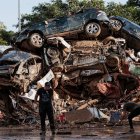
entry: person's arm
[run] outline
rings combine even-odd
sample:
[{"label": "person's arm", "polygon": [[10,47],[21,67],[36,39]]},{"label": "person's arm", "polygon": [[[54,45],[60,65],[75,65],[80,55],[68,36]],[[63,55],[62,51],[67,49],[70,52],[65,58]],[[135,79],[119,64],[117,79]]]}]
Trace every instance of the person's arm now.
[{"label": "person's arm", "polygon": [[54,101],[53,92],[54,92],[52,88],[50,91],[52,101],[53,99]]},{"label": "person's arm", "polygon": [[54,78],[51,80],[52,89],[54,90],[58,85],[58,79]]},{"label": "person's arm", "polygon": [[39,91],[40,91],[39,89],[36,93],[34,100],[34,103],[37,103],[38,95],[39,97]]},{"label": "person's arm", "polygon": [[36,103],[39,95],[37,94],[36,93],[34,100],[35,104]]},{"label": "person's arm", "polygon": [[126,111],[122,111],[121,114],[120,121],[121,121],[127,118],[127,112]]}]

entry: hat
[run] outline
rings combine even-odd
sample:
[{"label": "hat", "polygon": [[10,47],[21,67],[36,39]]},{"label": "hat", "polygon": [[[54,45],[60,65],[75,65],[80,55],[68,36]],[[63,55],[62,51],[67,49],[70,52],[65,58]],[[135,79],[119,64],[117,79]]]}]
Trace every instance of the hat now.
[{"label": "hat", "polygon": [[45,85],[46,86],[51,86],[50,82],[46,82]]}]

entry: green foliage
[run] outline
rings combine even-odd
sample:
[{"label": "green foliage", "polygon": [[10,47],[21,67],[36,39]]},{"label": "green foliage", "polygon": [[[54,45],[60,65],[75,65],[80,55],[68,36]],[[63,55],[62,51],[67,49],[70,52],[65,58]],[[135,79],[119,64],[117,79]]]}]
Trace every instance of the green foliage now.
[{"label": "green foliage", "polygon": [[0,30],[5,30],[6,28],[6,26],[2,23],[4,22],[0,22]]},{"label": "green foliage", "polygon": [[46,20],[57,17],[67,15],[68,7],[69,6],[65,3],[64,3],[60,0],[56,0],[51,3],[53,4],[48,3],[44,3],[40,4],[37,6],[33,7],[32,14],[28,14],[22,15],[22,17],[21,21],[22,27],[26,26],[33,23],[41,21]]},{"label": "green foliage", "polygon": [[140,16],[139,12],[140,14],[140,9],[136,7],[136,3],[134,7],[133,4],[134,6],[134,1],[132,5],[132,1],[133,1],[135,0],[131,0],[126,3],[128,4],[123,5],[119,3],[120,4],[118,4],[114,2],[107,3],[109,4],[106,6],[106,11],[109,16],[114,16],[112,15],[116,16],[116,15],[124,17],[138,24],[140,24]]},{"label": "green foliage", "polygon": [[128,6],[136,6],[136,4],[137,0],[128,0],[127,3]]},{"label": "green foliage", "polygon": [[14,32],[12,31],[7,31],[3,29],[4,30],[0,30],[0,45],[10,45],[11,39],[11,38],[14,34]]},{"label": "green foliage", "polygon": [[22,15],[21,23],[23,28],[24,27],[27,26],[33,23],[45,20],[53,18],[60,17],[74,13],[82,9],[83,8],[94,7],[98,7],[99,9],[103,9],[105,8],[103,0],[90,0],[92,1],[86,0],[67,0],[64,2],[61,0],[52,0],[52,3],[41,3],[37,6],[33,7],[32,12],[32,14],[28,14]]},{"label": "green foliage", "polygon": [[0,45],[8,45],[7,42],[0,37]]}]

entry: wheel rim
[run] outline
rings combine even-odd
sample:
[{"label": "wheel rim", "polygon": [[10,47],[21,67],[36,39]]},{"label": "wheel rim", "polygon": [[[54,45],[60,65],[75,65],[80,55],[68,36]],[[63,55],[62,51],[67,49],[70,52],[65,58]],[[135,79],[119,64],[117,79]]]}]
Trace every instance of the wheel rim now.
[{"label": "wheel rim", "polygon": [[111,20],[111,24],[114,29],[120,30],[122,26],[121,22],[117,20]]},{"label": "wheel rim", "polygon": [[33,34],[31,37],[31,41],[33,45],[37,47],[41,47],[43,43],[43,39],[42,38],[39,34],[35,33],[37,34]]},{"label": "wheel rim", "polygon": [[99,26],[97,24],[91,23],[87,25],[87,32],[91,34],[94,34],[98,32],[99,30]]}]

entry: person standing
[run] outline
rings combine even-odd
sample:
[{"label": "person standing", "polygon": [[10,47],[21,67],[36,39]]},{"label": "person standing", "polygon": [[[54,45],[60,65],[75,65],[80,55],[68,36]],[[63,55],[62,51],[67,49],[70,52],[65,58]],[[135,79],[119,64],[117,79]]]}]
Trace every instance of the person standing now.
[{"label": "person standing", "polygon": [[137,116],[140,115],[140,104],[137,104],[133,102],[128,102],[124,104],[123,109],[124,112],[123,117],[126,116],[126,112],[129,112],[128,116],[128,120],[130,128],[129,132],[132,132],[133,134],[134,130],[132,119]]},{"label": "person standing", "polygon": [[48,82],[46,82],[44,87],[38,89],[38,90],[35,97],[35,101],[36,103],[39,95],[39,112],[41,123],[41,131],[40,135],[45,135],[46,129],[45,121],[46,119],[46,114],[47,114],[50,125],[50,128],[53,136],[55,134],[55,130],[54,117],[54,112],[52,104],[53,95],[53,91],[51,87],[51,84]]}]

